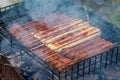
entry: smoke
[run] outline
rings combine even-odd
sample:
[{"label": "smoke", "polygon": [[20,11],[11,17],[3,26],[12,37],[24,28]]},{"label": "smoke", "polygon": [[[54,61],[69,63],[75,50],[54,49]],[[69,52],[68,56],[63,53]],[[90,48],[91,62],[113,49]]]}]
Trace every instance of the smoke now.
[{"label": "smoke", "polygon": [[[81,7],[80,1],[78,0],[25,0],[25,7],[28,11],[27,12],[32,18],[34,20],[38,20],[43,18],[49,15],[54,13],[58,13],[65,14],[73,18],[79,18],[86,19],[87,11],[82,8]],[[107,31],[105,36],[108,36],[110,34],[115,37],[117,36],[113,30],[113,28],[108,26],[107,24],[103,26],[102,24],[101,26],[101,23],[105,24],[100,18],[99,20],[99,16],[96,20],[96,16],[91,16],[92,19],[89,21],[92,23],[96,21],[96,26],[98,26],[101,30],[101,31],[105,33],[105,30],[109,29],[110,30],[108,33]],[[42,79],[44,78],[42,77],[47,78],[45,77],[43,72],[39,72],[41,73],[38,72],[37,74],[34,75],[34,78],[37,80],[36,78],[38,78],[40,80],[49,80],[47,79]],[[99,6],[98,7],[98,8],[96,6],[95,8],[95,4],[92,4],[94,3],[89,3],[89,5],[91,4],[97,12],[96,13],[100,11],[101,12],[103,13],[104,12],[99,10],[98,11]],[[22,4],[20,9],[19,7],[20,11],[20,14],[24,14],[24,9],[23,11]],[[14,11],[10,11],[12,12],[6,13],[10,16],[16,12]],[[21,22],[25,22],[28,17],[25,19],[24,17],[21,21]],[[101,0],[98,1],[101,2],[100,5],[101,5],[102,4],[103,6],[103,2],[99,1]],[[96,5],[98,5],[99,5],[100,4],[98,3]],[[81,1],[85,1],[87,0],[83,0]],[[88,4],[87,2],[86,4]],[[112,36],[111,38],[113,38]],[[5,46],[4,48],[6,48]],[[33,68],[32,70],[34,70]]]},{"label": "smoke", "polygon": [[62,0],[61,1],[59,0],[51,0],[53,1],[49,0],[26,0],[25,3],[25,5],[26,9],[30,10],[27,12],[30,13],[31,17],[34,19],[36,19],[44,17],[49,14],[53,13],[58,7],[58,6],[62,4]]},{"label": "smoke", "polygon": [[34,20],[39,19],[46,17],[46,16],[51,14],[54,13],[64,13],[70,15],[68,16],[75,15],[72,17],[78,17],[78,14],[80,17],[80,12],[79,8],[81,7],[80,4],[76,4],[77,2],[80,3],[80,2],[76,0],[77,1],[69,0],[26,0],[25,3],[25,7],[28,11],[28,12],[30,15]]}]

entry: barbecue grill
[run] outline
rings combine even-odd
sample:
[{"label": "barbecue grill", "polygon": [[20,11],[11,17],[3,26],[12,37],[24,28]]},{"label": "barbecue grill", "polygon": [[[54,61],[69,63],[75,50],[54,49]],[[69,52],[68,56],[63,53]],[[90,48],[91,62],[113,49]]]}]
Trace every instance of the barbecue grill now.
[{"label": "barbecue grill", "polygon": [[[49,63],[41,57],[42,56],[37,54],[32,51],[43,46],[46,45],[53,51],[58,52],[54,54],[50,52],[49,56],[45,57],[46,58],[51,59],[51,56],[55,55],[54,57],[59,55],[63,55],[64,51],[69,50],[76,47],[76,45],[70,45],[69,44],[75,43],[77,40],[76,40],[70,43],[64,45],[56,49],[57,48],[49,47],[52,45],[47,45],[55,41],[57,37],[55,37],[55,39],[50,37],[48,41],[44,40],[38,45],[36,45],[31,48],[27,47],[26,45],[33,43],[32,45],[35,44],[34,41],[31,40],[31,42],[25,42],[24,44],[24,39],[28,40],[29,41],[31,39],[25,39],[27,38],[26,36],[30,37],[32,35],[36,33],[37,32],[33,33],[35,29],[31,28],[36,26],[35,25],[39,26],[39,24],[43,24],[45,28],[45,26],[44,23],[34,22],[27,12],[27,10],[22,6],[24,6],[24,2],[21,2],[21,3],[2,8],[0,13],[1,17],[0,18],[3,23],[0,28],[1,30],[0,38],[1,42],[4,41],[8,44],[5,44],[8,46],[8,50],[3,48],[3,46],[0,46],[1,52],[2,53],[7,56],[9,57],[10,55],[10,60],[18,58],[17,59],[22,62],[25,60],[30,64],[26,65],[28,64],[23,64],[25,65],[21,67],[19,66],[20,71],[23,76],[28,78],[28,77],[27,73],[32,76],[35,72],[43,71],[48,78],[52,80],[77,80],[87,74],[89,74],[93,72],[96,72],[96,70],[106,67],[111,64],[116,63],[119,61],[120,61],[119,56],[120,58],[120,48],[119,43],[120,43],[119,39],[120,39],[119,35],[120,30],[112,24],[109,23],[104,20],[100,17],[93,13],[85,10],[84,8],[80,8],[80,11],[86,13],[82,13],[79,15],[89,15],[89,21],[88,18],[85,16],[83,16],[78,19],[78,20],[82,21],[79,23],[89,22],[84,25],[87,26],[87,27],[91,25],[95,29],[97,30],[98,28],[98,33],[100,30],[100,33],[96,36],[100,35],[100,39],[101,38],[108,42],[112,43],[113,44],[104,48],[106,49],[98,50],[92,52],[95,53],[87,56],[86,55],[79,60],[74,60],[76,61],[72,62],[68,60],[68,63],[60,67],[64,67],[64,69],[62,68],[63,69],[56,68],[57,62],[53,64],[52,62],[54,62],[58,60],[56,58],[54,59]],[[32,34],[24,35],[25,34],[21,35],[24,36],[23,43],[21,40],[21,36],[17,36],[12,34],[12,30],[14,31],[16,28],[17,25],[17,29],[26,30],[30,31],[31,33]],[[58,24],[61,25],[68,23],[66,22],[71,23],[68,21],[73,20],[74,22],[75,18],[74,17],[72,18],[73,17],[63,16],[70,19],[64,21],[66,23],[62,22]],[[56,22],[51,23],[46,25],[50,26],[53,26],[58,25],[57,22]],[[75,32],[76,31],[72,30],[69,29],[64,35]],[[24,66],[29,67],[26,69],[32,68],[32,71],[28,71],[28,70],[24,72]],[[87,44],[87,40],[86,40],[82,42],[80,43],[82,44]],[[40,42],[40,39],[36,37],[35,41]],[[14,12],[12,13],[16,15],[9,15],[10,12]],[[93,37],[89,39],[93,41],[95,40]],[[64,64],[64,62],[65,58],[61,58]],[[86,47],[81,45],[77,45],[77,47],[80,46],[85,47],[86,50]],[[44,51],[46,55],[47,53],[47,49]],[[69,58],[69,54],[65,53],[68,54],[65,56]],[[20,10],[24,10],[23,13],[19,13],[22,11]],[[59,31],[56,31],[56,34],[61,31],[57,30]],[[65,47],[69,45],[70,46],[70,47],[71,48]],[[56,13],[51,15],[53,16],[55,14],[56,17]],[[57,27],[51,27],[53,29]],[[62,15],[57,13],[57,15]],[[60,28],[62,32],[63,29]],[[29,32],[23,31],[24,32],[28,33]],[[79,41],[83,41],[79,39],[78,40]],[[92,47],[93,49],[93,51],[95,47]],[[28,26],[29,24],[29,28],[27,28]],[[77,30],[78,30],[79,26],[77,29],[75,28]],[[98,47],[95,49],[99,49]],[[67,28],[70,27],[69,25]],[[47,19],[49,17],[48,15]],[[21,29],[24,28],[26,28],[25,29]],[[90,46],[92,45],[90,44],[89,44]],[[90,51],[91,50],[87,51],[90,52]],[[65,28],[67,31],[66,27]],[[95,45],[97,42],[94,44]],[[23,74],[22,72],[23,70]]]}]

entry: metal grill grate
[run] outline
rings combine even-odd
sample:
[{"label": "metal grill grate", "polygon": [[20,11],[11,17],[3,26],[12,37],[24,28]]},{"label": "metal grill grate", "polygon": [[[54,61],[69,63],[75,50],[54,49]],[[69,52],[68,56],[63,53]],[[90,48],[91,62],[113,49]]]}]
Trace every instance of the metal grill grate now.
[{"label": "metal grill grate", "polygon": [[[5,55],[10,54],[8,55],[13,55],[8,53],[15,53],[19,52],[21,54],[17,54],[13,56],[15,57],[13,58],[20,56],[22,60],[23,58],[24,60],[24,55],[26,55],[30,57],[38,67],[39,68],[38,70],[45,70],[42,72],[45,72],[48,76],[50,79],[55,80],[75,80],[82,76],[82,77],[87,74],[91,74],[89,73],[94,72],[100,68],[105,67],[107,67],[108,64],[117,63],[115,62],[120,61],[118,57],[120,56],[119,53],[119,49],[120,51],[118,44],[119,46],[119,38],[118,34],[119,34],[116,28],[113,28],[110,26],[114,26],[108,23],[103,20],[99,19],[99,17],[96,17],[94,14],[90,13],[89,12],[90,18],[89,22],[90,21],[92,25],[97,26],[102,32],[102,33],[101,37],[104,38],[109,41],[113,42],[113,48],[107,51],[106,50],[98,53],[100,53],[102,53],[94,56],[92,56],[84,60],[82,60],[71,66],[69,70],[65,72],[60,72],[54,69],[47,63],[39,57],[34,54],[31,51],[43,45],[45,45],[43,44],[33,47],[30,51],[29,49],[25,47],[13,37],[12,36],[9,32],[9,26],[8,26],[10,22],[7,20],[9,19],[1,18],[6,24],[7,22],[7,26],[2,27],[0,28],[2,32],[1,39],[3,39],[8,42],[8,44],[10,47],[9,51],[7,50],[3,51],[1,47],[1,52],[5,53]],[[13,23],[20,23],[18,24],[24,25],[25,22],[30,21],[31,21],[31,17],[30,19],[22,22],[23,18],[26,18],[23,16],[22,18],[18,18],[14,21],[12,17],[9,18],[10,21],[11,19]],[[110,28],[112,28],[111,31],[112,30],[116,31],[113,35],[113,33],[111,34]],[[34,42],[34,41],[33,41],[26,44],[24,45],[27,45]],[[0,12],[4,15],[6,14],[4,12]],[[49,42],[47,43],[44,42],[46,46]],[[114,35],[118,37],[113,38]],[[23,37],[26,37],[30,35],[27,35]],[[37,41],[40,39],[36,39],[38,40],[34,40]],[[32,67],[35,67],[33,64]],[[14,48],[17,47],[17,49]],[[30,67],[32,66],[30,65],[29,65]],[[35,71],[37,71],[36,70],[32,70]],[[28,61],[30,60],[29,58]],[[102,29],[101,27],[102,25]],[[9,34],[9,38],[8,36]],[[14,11],[14,8],[13,9]],[[25,54],[26,53],[28,54]],[[32,76],[32,73],[31,74]]]}]

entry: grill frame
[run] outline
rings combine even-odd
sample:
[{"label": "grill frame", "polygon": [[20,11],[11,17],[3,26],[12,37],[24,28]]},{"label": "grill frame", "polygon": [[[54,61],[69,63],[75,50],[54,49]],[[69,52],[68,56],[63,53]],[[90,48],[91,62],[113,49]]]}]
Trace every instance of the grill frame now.
[{"label": "grill frame", "polygon": [[[76,75],[75,74],[76,78],[74,78],[75,80],[80,78],[78,77],[83,77],[87,74],[89,74],[93,72],[94,73],[99,69],[102,69],[100,68],[106,67],[111,64],[118,63],[116,62],[120,61],[120,59],[117,58],[120,57],[120,53],[119,51],[120,49],[120,45],[115,45],[113,48],[108,51],[102,52],[102,53],[95,56],[89,58],[85,60],[83,60],[75,64],[77,69],[77,71],[75,71]],[[2,29],[7,33],[9,34],[9,38],[6,38],[3,34],[2,36],[10,42],[10,45],[12,49],[14,45],[13,41],[14,42],[15,41],[20,44],[16,45],[19,47],[20,55],[15,55],[13,58],[17,56],[19,56],[23,57],[23,53],[20,51],[24,51],[39,64],[41,65],[45,68],[47,69],[44,71],[48,76],[51,80],[61,80],[61,77],[62,79],[63,80],[67,80],[68,76],[70,80],[73,80],[74,74],[74,64],[70,70],[71,72],[70,71],[70,75],[67,76],[67,72],[64,73],[56,72],[56,70],[52,69],[47,63],[43,61],[38,57],[31,52],[30,50],[25,47],[13,37],[10,34],[6,27],[7,25],[6,23],[3,25],[0,26],[4,26],[0,28]],[[2,15],[2,16],[4,15],[2,11],[1,10],[4,9],[6,13],[8,7],[9,8],[11,9],[15,7],[19,8],[19,7],[20,2],[19,4],[17,4],[11,5],[1,9],[0,11],[0,12]],[[2,22],[5,22],[9,20],[13,20],[15,19],[15,20],[19,18],[20,17],[27,15],[28,14],[20,15],[19,13],[19,9],[18,10],[17,12],[19,17],[17,18],[9,17],[8,19],[2,18],[0,19],[4,21]],[[116,48],[117,50],[116,55],[112,56],[113,54],[113,52]],[[99,62],[100,63],[99,66],[99,68],[97,68],[96,64],[97,66],[97,64]],[[86,73],[85,71],[88,67],[88,72]],[[91,64],[92,63],[92,59],[95,59],[93,60],[94,62],[95,63]],[[89,13],[90,15],[94,15],[90,12]],[[83,66],[81,70],[80,67],[80,66]],[[80,76],[79,73],[79,72],[82,72]],[[61,76],[61,75],[65,75],[62,78]],[[107,23],[113,26],[115,26],[109,23]],[[91,67],[91,66],[93,66],[93,71]],[[101,60],[98,61],[97,63],[98,58],[99,59]],[[105,60],[105,62],[101,62],[104,60]],[[88,62],[88,65],[85,63]],[[9,55],[3,54],[7,56]],[[115,59],[114,58],[114,56],[116,56]],[[114,59],[116,61],[113,61]],[[110,63],[107,62],[110,61]],[[42,68],[39,69],[42,70]],[[10,7],[13,6],[12,8]],[[102,58],[105,57],[104,59]],[[102,66],[103,65],[105,66]]]}]

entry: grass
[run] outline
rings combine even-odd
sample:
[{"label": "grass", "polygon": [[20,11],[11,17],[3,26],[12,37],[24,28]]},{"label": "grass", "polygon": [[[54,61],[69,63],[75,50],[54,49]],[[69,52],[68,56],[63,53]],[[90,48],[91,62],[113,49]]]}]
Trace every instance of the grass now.
[{"label": "grass", "polygon": [[119,11],[115,11],[117,12],[111,16],[111,20],[113,24],[114,24],[118,27],[120,28],[120,9]]}]

